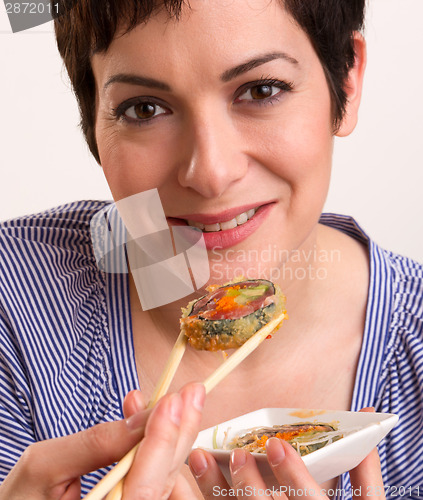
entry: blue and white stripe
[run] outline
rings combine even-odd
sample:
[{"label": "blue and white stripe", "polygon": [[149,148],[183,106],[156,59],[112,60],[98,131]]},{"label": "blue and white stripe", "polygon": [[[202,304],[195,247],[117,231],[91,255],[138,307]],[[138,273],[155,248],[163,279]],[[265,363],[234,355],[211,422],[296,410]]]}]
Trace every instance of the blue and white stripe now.
[{"label": "blue and white stripe", "polygon": [[[422,499],[423,486],[423,281],[423,266],[408,259],[383,250],[366,236],[354,220],[348,217],[330,214],[322,214],[321,222],[341,230],[367,243],[369,248],[370,278],[365,328],[356,377],[351,410],[356,411],[367,406],[374,406],[377,411],[397,414],[400,422],[379,446],[383,478],[388,498]],[[345,473],[338,483],[338,489],[346,495],[337,495],[337,499],[349,500],[351,496],[349,475]]]},{"label": "blue and white stripe", "polygon": [[[0,224],[0,481],[4,478],[27,446],[36,441],[72,433],[100,422],[122,418],[121,404],[126,393],[138,386],[132,335],[127,274],[106,274],[98,268],[91,243],[90,223],[94,215],[107,206],[107,202],[86,201],[69,204],[43,213],[10,221]],[[365,243],[369,249],[371,275],[365,329],[351,409],[356,410],[364,406],[375,406],[377,411],[397,413],[401,421],[380,447],[383,475],[386,486],[407,488],[405,496],[387,494],[389,498],[405,498],[416,499],[423,496],[423,392],[423,270],[421,265],[383,250],[370,240],[351,217],[323,214],[320,222],[336,228]],[[102,470],[85,476],[82,481],[82,489],[85,494],[106,471]],[[348,474],[340,478],[339,487],[347,492],[337,498],[350,499]]]}]

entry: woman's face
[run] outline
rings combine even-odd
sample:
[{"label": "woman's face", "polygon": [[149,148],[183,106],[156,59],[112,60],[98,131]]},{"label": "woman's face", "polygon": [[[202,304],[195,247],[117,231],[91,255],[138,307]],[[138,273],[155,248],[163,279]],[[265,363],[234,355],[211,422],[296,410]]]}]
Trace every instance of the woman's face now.
[{"label": "woman's face", "polygon": [[322,66],[307,36],[294,22],[277,1],[257,0],[250,2],[243,0],[196,0],[190,2],[192,9],[184,8],[180,20],[170,20],[166,12],[160,13],[125,35],[115,38],[108,51],[93,56],[92,63],[97,86],[96,138],[103,168],[115,201],[154,188],[158,189],[165,213],[171,224],[197,225],[203,229],[207,246],[218,261],[235,252],[262,251],[279,248],[289,251],[314,246],[317,223],[328,190],[333,142],[332,117],[329,91]]}]

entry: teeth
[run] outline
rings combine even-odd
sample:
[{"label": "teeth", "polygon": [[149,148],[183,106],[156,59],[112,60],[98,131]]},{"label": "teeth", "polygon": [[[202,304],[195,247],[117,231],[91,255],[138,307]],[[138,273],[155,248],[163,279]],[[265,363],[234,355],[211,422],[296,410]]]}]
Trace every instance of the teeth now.
[{"label": "teeth", "polygon": [[219,223],[215,223],[217,224],[205,225],[204,230],[204,231],[209,232],[216,232],[220,230],[220,225]]},{"label": "teeth", "polygon": [[244,212],[238,215],[233,219],[229,221],[207,225],[201,223],[188,220],[187,222],[189,226],[195,227],[200,229],[206,232],[218,232],[216,231],[231,229],[243,224],[253,217],[257,209],[251,209],[246,212]]},{"label": "teeth", "polygon": [[237,224],[240,225],[244,224],[248,220],[248,216],[246,212],[244,212],[237,216],[236,217]]},{"label": "teeth", "polygon": [[237,216],[237,217],[229,221],[220,223],[220,226],[222,230],[231,229],[237,227],[238,223],[239,223],[238,218],[240,216]]},{"label": "teeth", "polygon": [[199,222],[190,221],[188,220],[187,222],[189,226],[195,227],[200,229],[204,231],[205,225]]}]

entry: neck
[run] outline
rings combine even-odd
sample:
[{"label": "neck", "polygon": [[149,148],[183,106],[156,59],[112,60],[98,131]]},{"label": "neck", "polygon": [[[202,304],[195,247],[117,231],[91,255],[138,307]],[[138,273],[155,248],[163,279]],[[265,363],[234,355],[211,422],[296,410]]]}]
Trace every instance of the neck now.
[{"label": "neck", "polygon": [[[287,297],[287,310],[290,318],[272,338],[264,342],[232,372],[212,395],[209,406],[218,405],[215,399],[226,395],[229,402],[233,400],[235,387],[237,396],[235,406],[249,400],[248,393],[253,386],[251,381],[256,381],[257,393],[262,395],[257,405],[272,406],[334,407],[348,409],[350,402],[356,362],[360,348],[365,315],[368,281],[368,266],[366,249],[354,240],[333,229],[320,226],[315,239],[302,249],[284,267],[278,283]],[[130,287],[135,349],[141,388],[147,393],[152,392],[163,368],[166,359],[179,333],[180,308],[196,297],[187,297],[177,302],[149,311],[142,311],[134,283],[131,278]],[[222,352],[212,353],[187,349],[170,390],[177,390],[188,380],[205,380],[222,362]],[[274,378],[278,380],[278,394],[282,395],[276,402],[267,398],[274,393]],[[267,391],[259,389],[265,382]],[[228,408],[228,419],[234,412]],[[203,294],[199,290],[197,297]],[[342,394],[338,394],[340,386]]]},{"label": "neck", "polygon": [[[335,248],[335,244],[327,241],[327,228],[318,226],[301,247],[292,251],[288,254],[279,252],[276,248],[266,250],[268,256],[266,268],[257,269],[258,277],[269,278],[278,284],[283,292],[287,297],[287,308],[289,316],[297,318],[295,322],[299,327],[302,318],[310,318],[316,303],[316,297],[321,297],[324,292],[331,288],[330,284],[336,277],[336,268],[341,259],[341,250]],[[147,316],[158,332],[170,343],[174,342],[179,332],[179,319],[181,315],[181,308],[186,306],[189,301],[196,299],[206,293],[204,289],[198,290],[190,296],[163,306],[143,312],[141,307],[134,281],[130,274],[130,285],[131,307],[132,314],[139,314]],[[213,262],[210,267],[213,271]]]}]

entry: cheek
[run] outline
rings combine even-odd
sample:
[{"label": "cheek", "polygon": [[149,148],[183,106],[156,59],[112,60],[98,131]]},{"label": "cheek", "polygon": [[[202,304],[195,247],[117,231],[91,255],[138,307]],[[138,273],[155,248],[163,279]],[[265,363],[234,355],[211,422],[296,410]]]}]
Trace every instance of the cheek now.
[{"label": "cheek", "polygon": [[97,140],[102,168],[115,201],[141,192],[160,187],[168,178],[171,167],[170,163],[171,159],[169,153],[171,147],[163,143],[157,145],[154,139],[146,140],[137,140],[136,133],[126,133],[101,131],[97,135]]},{"label": "cheek", "polygon": [[329,120],[323,120],[318,117],[312,117],[305,119],[300,119],[289,130],[284,138],[283,144],[286,148],[287,152],[287,170],[294,182],[294,186],[301,187],[324,184],[329,182],[332,161],[333,145],[333,137],[331,131]]},{"label": "cheek", "polygon": [[286,140],[290,147],[284,165],[284,175],[289,179],[291,191],[290,206],[292,213],[298,217],[297,223],[302,224],[318,220],[323,209],[329,187],[332,161],[333,145],[333,137],[326,121],[319,124],[319,119],[312,123],[308,122],[298,123],[298,126],[291,129]]},{"label": "cheek", "polygon": [[[251,133],[249,140],[254,140],[256,145],[255,160],[266,166],[280,181],[280,202],[278,211],[275,215],[278,224],[287,229],[284,244],[287,248],[298,247],[305,238],[304,235],[309,234],[317,222],[323,209],[329,186],[332,160],[333,144],[329,96],[324,95],[317,99],[302,99],[288,107],[275,119],[261,124]],[[288,233],[294,239],[289,241]]]},{"label": "cheek", "polygon": [[250,155],[263,164],[275,174],[290,185],[292,191],[320,189],[328,184],[330,175],[333,147],[333,140],[330,117],[328,113],[320,113],[311,109],[298,106],[271,122],[262,123],[248,133],[250,144],[254,145],[250,150]]}]

